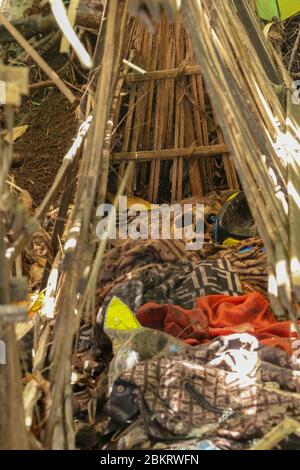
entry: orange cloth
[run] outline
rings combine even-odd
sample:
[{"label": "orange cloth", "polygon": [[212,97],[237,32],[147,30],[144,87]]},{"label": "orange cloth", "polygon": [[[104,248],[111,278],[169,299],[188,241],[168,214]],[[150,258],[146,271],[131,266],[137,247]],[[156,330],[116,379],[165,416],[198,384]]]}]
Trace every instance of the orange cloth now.
[{"label": "orange cloth", "polygon": [[202,297],[196,299],[196,308],[192,310],[186,310],[178,306],[170,305],[161,305],[154,303],[149,303],[139,308],[136,317],[143,326],[162,330],[171,335],[183,339],[186,343],[194,345],[206,342],[208,338],[236,333],[246,333],[253,334],[263,345],[279,347],[291,354],[292,353],[291,340],[293,336],[290,330],[291,321],[279,322],[272,315],[268,301],[258,291],[242,296],[234,297],[222,295],[213,295]]},{"label": "orange cloth", "polygon": [[198,344],[205,338],[209,338],[209,324],[208,319],[204,313],[200,309],[186,310],[181,307],[169,304],[162,305],[151,302],[139,308],[137,312],[137,318],[142,325],[146,327],[162,330],[173,336],[184,340],[191,345]]}]

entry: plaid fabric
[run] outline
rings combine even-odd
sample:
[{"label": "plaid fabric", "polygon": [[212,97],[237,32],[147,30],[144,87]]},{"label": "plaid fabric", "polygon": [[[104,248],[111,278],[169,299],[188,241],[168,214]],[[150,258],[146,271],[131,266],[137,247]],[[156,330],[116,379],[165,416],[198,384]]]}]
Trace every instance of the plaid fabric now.
[{"label": "plaid fabric", "polygon": [[222,294],[234,296],[242,294],[242,289],[237,275],[231,267],[230,262],[225,259],[220,259],[211,261],[194,263],[188,262],[168,263],[158,264],[152,265],[134,275],[130,279],[126,278],[112,287],[102,300],[102,309],[104,313],[112,297],[116,296],[126,303],[134,313],[140,306],[148,302],[155,302],[161,304],[175,304],[188,309],[194,307],[195,298],[207,295],[216,294]]},{"label": "plaid fabric", "polygon": [[215,261],[203,262],[198,263],[187,277],[175,291],[175,304],[189,308],[194,308],[194,298],[216,294],[222,294],[232,296],[236,296],[242,293],[242,289],[237,275],[233,269],[232,269],[229,261],[225,259],[220,259]]}]

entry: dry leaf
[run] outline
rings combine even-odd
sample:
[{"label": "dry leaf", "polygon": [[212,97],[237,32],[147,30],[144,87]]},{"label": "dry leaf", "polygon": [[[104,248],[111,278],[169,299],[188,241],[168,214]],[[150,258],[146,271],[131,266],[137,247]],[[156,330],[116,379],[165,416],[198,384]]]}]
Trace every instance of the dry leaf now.
[{"label": "dry leaf", "polygon": [[30,282],[31,286],[33,286],[38,284],[41,282],[44,270],[44,268],[38,264],[36,263],[34,263],[31,267],[29,273]]},{"label": "dry leaf", "polygon": [[28,211],[32,212],[33,208],[33,201],[30,194],[27,190],[22,189],[20,192],[19,197],[22,203],[22,204]]},{"label": "dry leaf", "polygon": [[279,41],[280,43],[283,39],[282,34],[282,26],[276,22],[270,22],[264,27],[263,32],[267,40],[275,41]]},{"label": "dry leaf", "polygon": [[38,255],[37,260],[39,265],[43,267],[45,267],[47,263],[47,259],[43,257],[39,256]]},{"label": "dry leaf", "polygon": [[20,341],[33,327],[33,322],[29,320],[30,321],[24,322],[19,322],[15,323],[15,330],[17,341]]},{"label": "dry leaf", "polygon": [[6,136],[4,137],[4,141],[10,144],[17,140],[20,137],[27,131],[28,127],[28,125],[23,125],[25,126],[14,127],[12,131],[12,135],[11,135],[7,132]]}]

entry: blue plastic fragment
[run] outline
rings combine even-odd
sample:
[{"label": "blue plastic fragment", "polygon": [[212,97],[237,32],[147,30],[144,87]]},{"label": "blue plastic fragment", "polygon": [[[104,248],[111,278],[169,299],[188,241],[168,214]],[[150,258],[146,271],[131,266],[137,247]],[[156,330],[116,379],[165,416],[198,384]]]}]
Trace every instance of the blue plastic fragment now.
[{"label": "blue plastic fragment", "polygon": [[221,450],[210,441],[206,440],[202,441],[200,441],[198,445],[199,450]]}]

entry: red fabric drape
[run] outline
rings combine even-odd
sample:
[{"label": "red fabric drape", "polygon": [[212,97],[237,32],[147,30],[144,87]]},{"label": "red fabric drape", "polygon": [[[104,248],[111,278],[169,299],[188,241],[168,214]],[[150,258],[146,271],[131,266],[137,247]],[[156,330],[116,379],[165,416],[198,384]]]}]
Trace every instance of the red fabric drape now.
[{"label": "red fabric drape", "polygon": [[268,301],[257,291],[243,296],[234,297],[222,295],[213,295],[202,297],[196,299],[196,308],[192,310],[186,310],[181,307],[173,305],[161,305],[150,302],[138,309],[137,318],[143,326],[161,330],[192,345],[196,345],[204,342],[213,337],[245,332],[252,334],[264,345],[280,347],[291,354],[291,321],[278,322],[272,315]]}]

